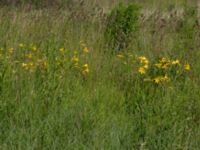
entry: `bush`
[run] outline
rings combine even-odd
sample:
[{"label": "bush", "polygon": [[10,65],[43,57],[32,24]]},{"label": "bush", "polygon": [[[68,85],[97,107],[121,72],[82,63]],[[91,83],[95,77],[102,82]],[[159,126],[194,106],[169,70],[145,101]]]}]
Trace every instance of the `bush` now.
[{"label": "bush", "polygon": [[196,7],[192,7],[192,6],[185,5],[184,8],[184,13],[183,18],[177,23],[179,23],[177,27],[178,38],[179,38],[177,42],[177,47],[175,48],[184,49],[190,50],[195,49],[196,43],[198,43],[197,39],[198,29],[198,20],[197,13],[198,15],[197,9]]},{"label": "bush", "polygon": [[122,4],[120,4],[112,10],[108,17],[105,33],[105,37],[108,45],[115,49],[120,50],[128,47],[129,42],[130,44],[130,39],[132,38],[134,33],[138,30],[138,24],[139,12],[140,8],[138,5],[134,4],[130,4],[126,6],[121,3]]}]

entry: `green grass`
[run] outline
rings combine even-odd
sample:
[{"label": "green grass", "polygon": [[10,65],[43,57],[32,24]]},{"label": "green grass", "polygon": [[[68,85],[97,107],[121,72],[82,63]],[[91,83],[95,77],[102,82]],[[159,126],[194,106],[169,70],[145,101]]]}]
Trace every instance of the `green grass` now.
[{"label": "green grass", "polygon": [[[157,13],[148,19],[140,20],[140,29],[137,37],[132,40],[129,48],[122,53],[130,52],[139,55],[144,55],[149,58],[151,62],[161,56],[173,59],[179,59],[183,62],[188,61],[191,66],[191,71],[182,78],[175,79],[169,83],[157,85],[152,83],[143,82],[140,75],[132,74],[132,70],[137,68],[128,64],[125,68],[116,57],[117,52],[105,46],[104,34],[105,26],[104,18],[92,18],[82,20],[77,15],[76,18],[70,17],[69,12],[63,9],[59,10],[51,8],[47,9],[32,9],[28,11],[25,9],[13,7],[2,7],[0,10],[0,47],[2,47],[0,62],[0,149],[5,150],[15,149],[24,150],[35,149],[39,150],[50,149],[108,149],[119,150],[123,149],[156,150],[198,150],[200,141],[200,95],[199,91],[200,77],[200,59],[199,30],[194,24],[195,16],[187,16],[183,22],[178,15],[166,21],[165,26],[161,28],[160,18],[162,18],[162,14]],[[24,62],[23,55],[29,49],[25,48],[19,48],[18,43],[24,43],[25,45],[34,44],[38,47],[37,58],[45,59],[48,63],[48,68],[39,70],[32,72],[25,71],[20,64]],[[85,56],[81,54],[80,59],[81,65],[88,62],[90,70],[89,74],[85,76],[78,71],[71,68],[71,58],[76,50],[80,53],[81,47],[80,41],[84,41],[91,52]],[[63,46],[66,50],[65,56],[67,60],[63,66],[56,66],[56,56],[62,61],[63,59],[59,51]],[[14,54],[8,58],[8,49],[14,47]],[[141,5],[146,7],[148,1]],[[21,63],[14,63],[17,59]],[[162,7],[167,8],[167,3]]]}]

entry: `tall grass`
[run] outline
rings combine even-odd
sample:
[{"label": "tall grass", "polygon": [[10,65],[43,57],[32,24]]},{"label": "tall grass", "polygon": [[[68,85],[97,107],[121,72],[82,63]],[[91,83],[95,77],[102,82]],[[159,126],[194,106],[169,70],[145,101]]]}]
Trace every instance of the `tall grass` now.
[{"label": "tall grass", "polygon": [[[164,12],[153,12],[153,15],[144,15],[140,17],[140,30],[137,37],[132,40],[129,48],[122,53],[130,52],[139,55],[144,55],[149,58],[151,63],[161,56],[173,59],[179,59],[184,62],[187,61],[191,64],[191,72],[185,77],[166,84],[157,85],[150,83],[143,82],[139,76],[133,76],[129,70],[135,69],[128,66],[124,67],[112,52],[113,50],[106,47],[104,37],[106,15],[97,17],[88,17],[81,13],[74,18],[67,10],[43,9],[31,9],[27,11],[24,7],[15,7],[5,6],[0,9],[0,46],[2,49],[1,53],[0,72],[0,149],[74,149],[143,149],[155,150],[172,149],[176,150],[181,149],[199,149],[200,137],[200,96],[199,91],[200,77],[199,79],[200,68],[199,25],[195,22],[196,16],[177,15],[174,11],[167,12],[171,17],[165,17]],[[23,61],[22,57],[31,43],[37,47],[37,58],[44,58],[48,63],[48,69],[31,72],[25,70],[20,66]],[[82,49],[80,40],[84,42],[89,50],[89,54],[82,58],[82,53],[79,60],[89,64],[90,72],[86,76],[70,68],[71,58],[76,50],[79,53]],[[57,67],[56,57],[63,58],[60,54],[59,48],[65,48],[67,59],[64,66]],[[14,49],[12,57],[8,57],[10,47]],[[26,45],[24,48],[20,48],[19,43]],[[167,8],[167,3],[163,7]],[[19,64],[14,61],[19,60]]]}]

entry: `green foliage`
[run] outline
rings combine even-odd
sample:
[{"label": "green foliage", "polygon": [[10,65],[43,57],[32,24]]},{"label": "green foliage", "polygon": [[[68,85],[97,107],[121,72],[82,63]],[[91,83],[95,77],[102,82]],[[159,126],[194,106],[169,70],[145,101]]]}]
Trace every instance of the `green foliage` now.
[{"label": "green foliage", "polygon": [[134,4],[128,4],[128,6],[126,6],[121,3],[122,4],[120,4],[112,10],[108,17],[105,34],[106,40],[108,45],[115,49],[120,50],[128,47],[130,41],[133,36],[134,35],[135,35],[138,30],[138,20],[139,16],[140,8],[138,5]]},{"label": "green foliage", "polygon": [[187,5],[185,5],[184,8],[184,13],[183,18],[179,20],[177,28],[178,37],[179,37],[176,44],[176,48],[181,49],[192,50],[196,48],[197,41],[196,36],[199,31],[197,13],[197,8],[193,6]]}]

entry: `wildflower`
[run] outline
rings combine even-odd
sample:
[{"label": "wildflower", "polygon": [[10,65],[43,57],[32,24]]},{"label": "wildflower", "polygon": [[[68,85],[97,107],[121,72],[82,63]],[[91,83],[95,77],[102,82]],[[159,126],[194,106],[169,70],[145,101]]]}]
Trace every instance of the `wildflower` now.
[{"label": "wildflower", "polygon": [[148,64],[145,64],[144,67],[146,69],[148,69],[149,65],[148,67]]},{"label": "wildflower", "polygon": [[188,63],[184,65],[184,69],[187,71],[190,71],[191,68],[189,64]]},{"label": "wildflower", "polygon": [[158,61],[161,63],[166,63],[170,61],[166,58],[164,57],[163,57]]},{"label": "wildflower", "polygon": [[33,59],[31,58],[33,57],[31,53],[29,54],[28,54],[25,56],[29,59]]},{"label": "wildflower", "polygon": [[167,69],[169,65],[169,63],[165,63],[161,68],[163,69]]},{"label": "wildflower", "polygon": [[160,69],[160,68],[165,69],[167,69],[170,64],[169,62],[165,62],[164,64],[160,63],[153,64],[156,66],[156,67]]},{"label": "wildflower", "polygon": [[30,72],[33,72],[35,67],[33,62],[29,62],[28,64],[28,68]]},{"label": "wildflower", "polygon": [[147,64],[150,62],[147,60],[148,59],[144,60],[144,62],[142,63]]},{"label": "wildflower", "polygon": [[85,53],[89,53],[89,49],[86,47],[84,47],[83,52]]},{"label": "wildflower", "polygon": [[21,42],[19,45],[20,48],[23,48],[24,46],[23,42],[22,44]]},{"label": "wildflower", "polygon": [[22,63],[22,67],[26,67],[28,65],[26,63]]},{"label": "wildflower", "polygon": [[29,62],[29,64],[28,64],[30,68],[33,67],[34,67],[34,66],[33,62]]},{"label": "wildflower", "polygon": [[158,68],[161,68],[162,66],[162,64],[160,63],[158,63],[154,65]]},{"label": "wildflower", "polygon": [[32,49],[33,52],[36,52],[37,51],[37,47],[35,46],[33,46]]},{"label": "wildflower", "polygon": [[82,74],[83,73],[85,75],[89,73],[89,68],[88,64],[84,64],[82,68],[83,68]]},{"label": "wildflower", "polygon": [[73,56],[71,60],[73,63],[78,63],[79,62],[79,58],[77,56]]},{"label": "wildflower", "polygon": [[59,51],[63,54],[65,50],[64,48],[60,48]]},{"label": "wildflower", "polygon": [[176,61],[172,61],[171,64],[174,65],[180,65],[180,61],[178,60],[174,60]]},{"label": "wildflower", "polygon": [[163,76],[162,79],[164,81],[169,81],[171,79],[168,77],[169,76],[165,74],[164,78]]},{"label": "wildflower", "polygon": [[144,56],[141,56],[137,58],[140,60],[144,60],[148,59]]},{"label": "wildflower", "polygon": [[158,76],[153,79],[153,81],[157,84],[158,84],[163,81],[169,81],[171,79],[167,76],[169,75],[164,75],[166,76]]},{"label": "wildflower", "polygon": [[161,82],[162,78],[159,76],[157,77],[156,77],[153,79],[156,84],[159,84]]},{"label": "wildflower", "polygon": [[145,68],[143,67],[139,67],[138,72],[141,74],[145,74],[146,72]]},{"label": "wildflower", "polygon": [[26,70],[28,70],[28,68],[29,68],[27,63],[22,63],[22,67]]},{"label": "wildflower", "polygon": [[88,64],[84,64],[83,66],[83,70],[84,69],[88,68]]},{"label": "wildflower", "polygon": [[89,69],[85,69],[85,71],[84,69],[82,73],[84,74],[88,74],[89,73]]},{"label": "wildflower", "polygon": [[47,61],[45,61],[47,60],[43,61],[43,64],[46,69],[47,67]]},{"label": "wildflower", "polygon": [[144,56],[141,56],[137,58],[140,60],[140,63],[147,64],[149,63],[148,59]]}]

